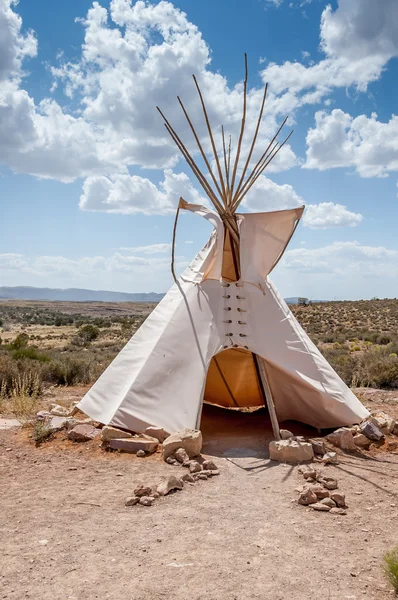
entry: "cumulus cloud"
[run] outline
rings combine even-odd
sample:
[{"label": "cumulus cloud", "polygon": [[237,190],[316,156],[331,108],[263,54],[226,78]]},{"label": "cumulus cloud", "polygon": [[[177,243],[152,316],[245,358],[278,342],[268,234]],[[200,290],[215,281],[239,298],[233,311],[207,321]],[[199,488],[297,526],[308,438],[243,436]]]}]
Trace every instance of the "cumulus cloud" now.
[{"label": "cumulus cloud", "polygon": [[[288,184],[279,185],[268,178],[261,176],[258,180],[255,187],[252,188],[243,202],[243,206],[250,211],[267,211],[287,209],[301,206],[305,204],[303,198],[299,196],[292,186]],[[311,204],[307,205],[304,213],[303,222],[303,226],[313,229],[323,229],[347,226],[353,227],[361,223],[362,219],[362,215],[349,211],[345,206],[328,202],[316,204]]]},{"label": "cumulus cloud", "polygon": [[[190,73],[196,73],[208,105],[208,113],[217,137],[223,121],[236,146],[242,107],[242,83],[229,87],[226,78],[210,70],[210,51],[199,30],[189,21],[184,13],[169,2],[163,0],[156,4],[142,1],[112,0],[108,9],[95,2],[78,25],[84,27],[84,41],[79,59],[73,63],[66,61],[63,54],[58,54],[59,64],[51,69],[54,78],[52,89],[63,87],[67,97],[65,106],[48,97],[37,104],[23,87],[23,59],[37,54],[37,44],[33,32],[23,33],[21,17],[15,12],[16,2],[12,0],[0,0],[0,82],[0,126],[4,135],[0,141],[0,162],[19,172],[68,182],[81,177],[127,173],[127,166],[135,165],[161,169],[174,167],[180,158],[179,153],[164,127],[162,119],[155,109],[159,104],[191,150],[195,147],[193,137],[176,98],[178,93],[187,107],[201,139],[208,138],[198,95]],[[285,111],[285,105],[274,98],[266,105],[260,139],[263,144],[275,130]],[[248,125],[243,147],[246,152],[255,124],[255,117],[261,101],[261,89],[251,88],[248,99]],[[288,144],[281,152],[273,168],[280,171],[295,164],[295,156]],[[76,109],[70,112],[71,98]]]},{"label": "cumulus cloud", "polygon": [[335,88],[355,86],[359,90],[364,91],[370,83],[378,79],[389,60],[398,55],[398,39],[396,33],[398,26],[398,3],[394,0],[383,0],[382,4],[369,0],[338,0],[338,5],[335,10],[329,5],[323,10],[320,27],[320,49],[325,53],[325,58],[314,64],[306,66],[299,62],[285,62],[281,66],[271,62],[262,74],[264,80],[268,80],[274,93],[283,93],[287,100],[294,106],[319,102]]},{"label": "cumulus cloud", "polygon": [[80,199],[80,206],[81,210],[128,214],[142,213],[147,214],[168,214],[174,212],[181,196],[188,202],[199,204],[207,202],[192,185],[186,173],[175,174],[172,170],[164,170],[164,180],[157,186],[148,179],[137,176],[123,175],[115,175],[110,177],[100,176],[89,177],[83,184],[83,193]]},{"label": "cumulus cloud", "polygon": [[339,109],[335,109],[330,113],[320,111],[315,114],[315,127],[309,130],[307,134],[307,159],[304,167],[309,168],[316,168],[322,170],[335,167],[354,167],[362,177],[385,176],[390,171],[398,171],[398,117],[393,115],[388,123],[379,122],[375,113],[368,117],[362,114],[355,118]]},{"label": "cumulus cloud", "polygon": [[362,222],[363,218],[361,214],[349,211],[345,206],[339,204],[335,204],[331,202],[325,202],[315,205],[307,205],[304,216],[304,225],[309,228],[314,229],[325,229],[335,227],[343,227],[345,226],[354,227],[358,225]]},{"label": "cumulus cloud", "polygon": [[0,0],[0,82],[9,78],[19,78],[22,73],[22,62],[24,58],[37,56],[37,42],[33,32],[21,33],[22,19],[13,9],[18,3],[18,0]]},{"label": "cumulus cloud", "polygon": [[372,275],[394,278],[398,275],[398,250],[393,250],[381,247],[363,245],[356,241],[351,242],[337,242],[317,249],[301,248],[286,251],[283,260],[283,267],[301,272],[314,273],[325,273],[343,275]]}]

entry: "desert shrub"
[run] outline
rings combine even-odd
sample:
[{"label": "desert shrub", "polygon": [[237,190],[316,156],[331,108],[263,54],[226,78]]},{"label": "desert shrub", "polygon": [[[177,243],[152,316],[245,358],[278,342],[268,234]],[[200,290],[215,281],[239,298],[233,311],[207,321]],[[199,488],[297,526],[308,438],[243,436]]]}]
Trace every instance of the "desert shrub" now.
[{"label": "desert shrub", "polygon": [[50,438],[52,434],[52,431],[48,423],[44,421],[36,421],[33,431],[33,438],[37,445]]},{"label": "desert shrub", "polygon": [[357,365],[356,359],[350,354],[347,347],[343,346],[337,348],[333,346],[332,348],[324,348],[322,351],[325,357],[343,380],[347,385],[351,385],[353,381]]},{"label": "desert shrub", "polygon": [[42,364],[38,362],[19,360],[15,360],[7,353],[0,353],[0,394],[3,398],[8,397],[15,397],[19,396],[30,397],[37,397],[42,393],[43,379]]},{"label": "desert shrub", "polygon": [[52,359],[49,356],[43,353],[39,352],[37,348],[33,346],[24,347],[13,351],[12,356],[14,360],[22,359],[26,359],[35,360],[42,362],[48,362]]},{"label": "desert shrub", "polygon": [[378,352],[370,352],[363,355],[359,363],[359,382],[361,386],[384,387],[398,387],[398,359],[385,354],[380,351]]},{"label": "desert shrub", "polygon": [[77,336],[83,343],[84,344],[90,343],[91,342],[98,338],[100,332],[99,328],[94,325],[90,324],[86,324],[79,329]]},{"label": "desert shrub", "polygon": [[391,550],[384,553],[383,560],[383,569],[386,576],[389,581],[393,587],[396,593],[398,593],[398,545]]},{"label": "desert shrub", "polygon": [[8,346],[10,350],[19,350],[26,347],[29,341],[29,335],[25,333],[21,333],[16,336],[16,337]]},{"label": "desert shrub", "polygon": [[52,360],[46,368],[45,375],[46,381],[56,384],[69,386],[81,383],[90,383],[93,378],[93,366],[91,361],[72,357],[66,357]]}]

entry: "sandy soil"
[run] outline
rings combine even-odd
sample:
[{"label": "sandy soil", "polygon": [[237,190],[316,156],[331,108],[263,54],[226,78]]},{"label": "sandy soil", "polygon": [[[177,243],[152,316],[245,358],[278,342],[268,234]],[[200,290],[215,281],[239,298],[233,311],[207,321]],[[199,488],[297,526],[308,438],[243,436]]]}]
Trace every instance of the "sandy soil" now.
[{"label": "sandy soil", "polygon": [[184,472],[183,468],[170,466],[162,462],[159,455],[141,459],[134,456],[104,453],[96,442],[72,445],[61,432],[56,440],[35,448],[29,437],[29,429],[0,432],[0,523],[2,546],[0,577],[0,598],[15,600],[30,598],[45,600],[148,600],[173,599],[177,600],[318,599],[380,600],[393,597],[380,569],[382,553],[398,542],[398,454],[380,452],[377,457],[343,456],[339,465],[326,467],[327,472],[337,477],[340,489],[345,492],[349,508],[346,517],[320,513],[297,504],[297,488],[303,482],[295,467],[269,462],[265,445],[272,437],[265,414],[243,415],[205,408],[202,424],[205,442],[204,454],[214,457],[222,472],[219,477],[185,486],[184,490],[160,499],[151,507],[124,507],[124,500],[139,482],[154,483],[164,474]]}]

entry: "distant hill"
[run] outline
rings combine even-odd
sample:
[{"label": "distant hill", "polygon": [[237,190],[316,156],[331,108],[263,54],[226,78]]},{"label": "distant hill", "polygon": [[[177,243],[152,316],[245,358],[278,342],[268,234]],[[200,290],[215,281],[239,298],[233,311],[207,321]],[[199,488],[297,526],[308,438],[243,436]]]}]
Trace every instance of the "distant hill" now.
[{"label": "distant hill", "polygon": [[164,296],[164,294],[153,293],[127,293],[98,290],[92,290],[72,288],[68,289],[40,288],[25,286],[17,287],[0,287],[0,299],[36,300],[93,302],[159,302]]}]

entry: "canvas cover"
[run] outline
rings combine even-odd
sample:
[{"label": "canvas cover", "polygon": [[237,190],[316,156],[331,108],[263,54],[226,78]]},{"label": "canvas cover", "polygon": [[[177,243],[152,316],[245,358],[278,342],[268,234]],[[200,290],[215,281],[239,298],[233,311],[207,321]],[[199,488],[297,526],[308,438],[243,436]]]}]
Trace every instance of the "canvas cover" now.
[{"label": "canvas cover", "polygon": [[159,426],[170,432],[186,427],[199,427],[203,401],[226,407],[257,407],[265,404],[253,354],[263,359],[279,422],[293,419],[322,429],[357,423],[370,414],[331,367],[301,327],[268,276],[283,253],[302,214],[303,208],[265,213],[237,215],[240,238],[240,280],[232,281],[225,277],[230,257],[224,246],[224,226],[219,215],[205,207],[184,203],[184,208],[208,219],[215,226],[209,241],[136,333],[80,402],[78,407],[95,420],[138,432],[150,425]]}]

